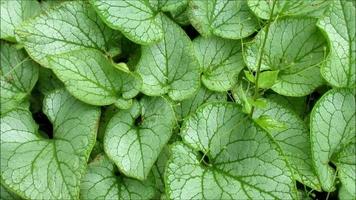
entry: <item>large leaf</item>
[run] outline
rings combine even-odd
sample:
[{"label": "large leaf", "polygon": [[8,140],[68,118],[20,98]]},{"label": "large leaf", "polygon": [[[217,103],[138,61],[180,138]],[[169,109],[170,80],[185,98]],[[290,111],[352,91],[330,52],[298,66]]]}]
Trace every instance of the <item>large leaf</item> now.
[{"label": "large leaf", "polygon": [[275,140],[279,145],[284,153],[292,168],[294,173],[294,177],[300,182],[315,190],[321,191],[321,187],[319,181],[312,164],[312,161],[310,145],[309,131],[303,120],[299,117],[291,110],[277,103],[277,101],[268,99],[266,107],[262,108],[257,108],[254,113],[254,118],[256,119],[262,116],[267,116],[272,119],[281,124],[283,128],[279,129],[275,129],[267,130],[273,136]]},{"label": "large leaf", "polygon": [[1,53],[0,80],[0,113],[2,114],[14,108],[18,107],[31,92],[37,81],[38,77],[38,65],[33,61],[29,58],[25,51],[21,49],[17,50],[15,46],[1,41],[0,53]]},{"label": "large leaf", "polygon": [[107,105],[115,103],[118,107],[127,108],[131,105],[131,98],[137,95],[141,87],[142,81],[138,75],[134,73],[120,71],[116,69],[113,63],[106,58],[106,57],[96,50],[90,49],[83,50],[79,50],[53,56],[48,58],[49,65],[58,78],[63,81],[66,87],[71,94],[77,98],[87,103],[94,105]]},{"label": "large leaf", "polygon": [[156,42],[163,38],[163,31],[159,15],[157,15],[157,11],[153,10],[153,9],[149,2],[144,0],[118,0],[114,1],[110,0],[91,0],[93,7],[97,10],[99,14],[106,23],[111,27],[119,30],[127,37],[131,40],[137,43],[142,44],[148,44]]},{"label": "large leaf", "polygon": [[146,178],[162,149],[171,137],[175,122],[175,117],[174,112],[171,106],[166,100],[161,97],[145,97],[139,101],[134,103],[130,110],[121,111],[114,115],[108,124],[107,127],[104,139],[104,149],[108,156],[118,167],[125,175],[142,180]]},{"label": "large leaf", "polygon": [[195,112],[198,107],[203,104],[208,102],[219,101],[226,101],[226,93],[214,92],[209,90],[204,87],[201,87],[196,94],[192,97],[184,100],[178,103],[177,104],[174,108],[178,119],[181,120],[186,117],[190,114]]},{"label": "large leaf", "polygon": [[318,175],[323,188],[326,191],[330,191],[334,190],[335,180],[335,170],[328,164],[331,162],[337,165],[337,169],[339,168],[338,161],[335,157],[348,143],[354,142],[356,138],[355,123],[355,97],[353,91],[348,89],[333,89],[328,92],[317,102],[312,111],[310,116],[311,140],[312,154],[316,171]]},{"label": "large leaf", "polygon": [[16,31],[25,48],[31,57],[42,65],[48,68],[48,63],[46,56],[70,52],[76,50],[89,48],[98,50],[108,54],[112,46],[118,46],[119,44],[118,38],[121,37],[119,33],[110,29],[103,23],[89,4],[84,1],[76,1],[74,2],[66,2],[62,3],[58,6],[49,9],[32,19],[27,21]]},{"label": "large leaf", "polygon": [[165,170],[169,157],[169,150],[167,146],[165,146],[162,150],[157,160],[153,166],[151,171],[155,182],[155,186],[157,191],[156,195],[157,197],[161,196],[165,194],[165,189],[164,180]]},{"label": "large leaf", "polygon": [[164,32],[163,38],[159,43],[148,46],[143,46],[141,58],[138,64],[137,69],[143,80],[142,92],[148,95],[155,96],[163,95],[167,93],[174,100],[182,100],[191,96],[196,92],[199,87],[199,65],[195,56],[193,46],[191,41],[181,28],[165,16],[161,15],[161,19]]},{"label": "large leaf", "polygon": [[326,13],[329,5],[332,1],[328,0],[271,0],[247,0],[249,6],[254,13],[259,17],[265,19],[269,19],[272,10],[272,6],[275,1],[275,6],[273,15],[274,17],[279,16],[304,16],[319,17],[323,17]]},{"label": "large leaf", "polygon": [[311,18],[292,17],[279,19],[271,24],[264,48],[261,53],[259,50],[264,38],[266,35],[265,30],[261,30],[256,37],[255,40],[246,47],[245,55],[248,67],[255,71],[260,52],[262,55],[262,69],[280,70],[276,84],[272,86],[272,89],[278,93],[287,96],[304,96],[312,92],[314,89],[323,84],[323,80],[320,74],[319,66],[323,61],[325,56],[326,42],[323,36],[316,26],[316,19]]},{"label": "large leaf", "polygon": [[199,37],[193,41],[197,58],[201,67],[203,72],[202,77],[202,81],[205,86],[209,89],[215,91],[226,91],[232,88],[232,86],[236,84],[237,80],[237,76],[241,70],[244,66],[241,50],[241,45],[240,41],[228,40],[215,37],[211,37],[207,38]]},{"label": "large leaf", "polygon": [[172,148],[171,157],[166,170],[166,177],[167,195],[172,199],[275,199],[291,199],[294,195],[294,188],[289,169],[279,149],[266,132],[259,128],[244,114],[240,110],[236,104],[222,103],[210,103],[199,108],[195,115],[190,116],[184,124],[181,132],[184,144],[180,143],[176,143]]},{"label": "large leaf", "polygon": [[34,16],[39,13],[40,9],[40,5],[38,1],[36,0],[6,0],[0,2],[0,14],[1,12],[0,21],[0,38],[6,40],[13,42],[16,42],[15,29],[20,26],[21,23],[26,20]]},{"label": "large leaf", "polygon": [[1,118],[1,182],[22,197],[28,199],[79,199],[79,188],[81,176],[85,173],[86,165],[90,152],[94,145],[100,113],[99,109],[82,103],[72,97],[63,90],[57,90],[45,97],[43,110],[53,124],[53,139],[46,138],[38,131],[38,127],[32,118],[31,113],[25,110],[13,110]]},{"label": "large leaf", "polygon": [[225,38],[234,39],[238,39],[246,37],[250,35],[258,29],[258,22],[257,18],[253,15],[247,5],[245,0],[238,1],[222,0],[211,0],[207,1],[197,0],[191,0],[189,7],[190,16],[190,20],[193,26],[204,36],[216,35]]},{"label": "large leaf", "polygon": [[339,0],[334,0],[329,15],[318,22],[318,26],[324,31],[328,38],[330,45],[330,53],[327,62],[321,69],[321,73],[326,80],[332,85],[338,87],[350,87],[352,88],[356,86],[356,71],[355,73],[356,65],[356,24],[356,7],[355,2]]},{"label": "large leaf", "polygon": [[148,181],[143,182],[133,179],[127,178],[120,174],[118,174],[118,171],[114,164],[104,155],[98,155],[90,164],[89,162],[87,173],[83,178],[81,184],[81,199],[85,200],[100,199],[110,200],[115,199],[152,199],[155,190],[149,183]]}]

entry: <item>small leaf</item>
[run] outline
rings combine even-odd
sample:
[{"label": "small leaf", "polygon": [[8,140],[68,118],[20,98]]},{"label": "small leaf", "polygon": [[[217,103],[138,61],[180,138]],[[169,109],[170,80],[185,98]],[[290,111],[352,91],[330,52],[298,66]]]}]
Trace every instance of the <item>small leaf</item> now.
[{"label": "small leaf", "polygon": [[265,130],[269,132],[274,131],[284,131],[286,129],[286,125],[283,123],[278,121],[267,115],[262,115],[257,118],[257,119],[253,120],[261,127]]},{"label": "small leaf", "polygon": [[140,181],[133,179],[124,177],[122,174],[118,174],[117,169],[113,163],[104,155],[99,154],[90,164],[89,162],[87,173],[83,178],[81,184],[81,199],[85,200],[100,199],[110,200],[113,199],[152,199],[154,194],[154,189],[151,185],[149,181],[140,182]]},{"label": "small leaf", "polygon": [[22,197],[26,199],[79,199],[79,194],[80,180],[86,169],[86,163],[89,157],[90,152],[94,146],[100,112],[99,109],[85,104],[75,99],[63,90],[56,90],[45,97],[43,110],[49,119],[53,124],[53,139],[47,139],[40,134],[38,130],[38,126],[32,118],[32,114],[29,111],[20,109],[13,110],[0,118],[1,122],[1,175],[2,183]]},{"label": "small leaf", "polygon": [[248,70],[244,70],[244,74],[248,81],[253,82],[251,83],[255,83],[255,78],[253,74],[249,71]]},{"label": "small leaf", "polygon": [[275,83],[278,77],[278,75],[279,71],[277,70],[275,71],[267,71],[261,72],[259,76],[258,83],[259,88],[266,89],[271,88]]},{"label": "small leaf", "polygon": [[142,180],[146,179],[152,167],[161,151],[170,138],[171,137],[175,122],[175,118],[173,110],[170,104],[161,97],[145,97],[139,101],[141,102],[135,102],[131,108],[131,109],[121,111],[114,115],[107,125],[104,140],[104,149],[108,156],[118,167],[125,175]]}]

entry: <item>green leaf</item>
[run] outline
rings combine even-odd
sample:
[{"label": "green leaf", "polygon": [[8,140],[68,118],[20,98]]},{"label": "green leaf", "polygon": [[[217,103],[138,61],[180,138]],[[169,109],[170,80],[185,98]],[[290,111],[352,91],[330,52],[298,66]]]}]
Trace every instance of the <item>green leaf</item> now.
[{"label": "green leaf", "polygon": [[334,0],[330,10],[330,14],[318,22],[318,26],[323,30],[327,37],[330,45],[330,52],[327,61],[321,68],[321,74],[330,84],[336,87],[347,87],[354,88],[356,85],[356,71],[355,73],[356,65],[356,32],[355,28],[356,20],[356,7],[355,2],[348,1]]},{"label": "green leaf", "polygon": [[64,87],[63,83],[58,79],[51,69],[40,67],[39,70],[39,76],[37,86],[36,86],[42,94],[47,94],[53,91],[54,90],[59,89]]},{"label": "green leaf", "polygon": [[216,35],[225,38],[234,39],[238,39],[246,37],[257,31],[259,26],[257,18],[252,14],[247,5],[246,1],[213,0],[209,1],[195,0],[191,0],[189,7],[190,19],[192,25],[197,29],[199,33],[206,37],[207,36]]},{"label": "green leaf", "polygon": [[138,102],[134,102],[134,103],[130,110],[126,110],[119,112],[113,116],[107,126],[104,139],[104,149],[110,159],[117,165],[121,172],[128,176],[142,180],[146,179],[153,165],[157,159],[162,149],[171,137],[175,122],[174,112],[171,106],[166,100],[161,97],[144,97]]},{"label": "green leaf", "polygon": [[159,96],[168,93],[168,96],[174,100],[179,101],[190,97],[197,91],[200,85],[199,74],[199,65],[195,56],[192,42],[182,29],[168,18],[162,15],[162,19],[161,19],[164,32],[163,38],[159,43],[148,46],[142,46],[141,58],[137,66],[137,70],[140,74],[143,80],[142,92],[150,96]]},{"label": "green leaf", "polygon": [[184,100],[180,102],[174,107],[177,114],[177,118],[180,120],[184,119],[186,117],[192,113],[194,113],[199,106],[203,104],[208,102],[221,101],[226,101],[226,95],[225,93],[213,92],[209,90],[204,87],[201,87],[196,94],[192,97]]},{"label": "green leaf", "polygon": [[326,13],[328,8],[331,1],[329,0],[272,0],[247,0],[249,6],[252,11],[259,17],[263,19],[269,19],[272,9],[273,1],[276,1],[273,15],[274,17],[279,16],[302,16],[319,17],[323,17]]},{"label": "green leaf", "polygon": [[335,160],[338,171],[338,176],[341,181],[343,187],[353,196],[356,197],[356,137],[355,137],[352,142],[342,149],[342,151],[336,156]]},{"label": "green leaf", "polygon": [[338,196],[340,200],[351,200],[356,198],[356,196],[354,196],[347,191],[344,186],[341,186],[339,190]]},{"label": "green leaf", "polygon": [[127,37],[131,40],[137,43],[147,45],[159,41],[163,36],[163,29],[161,24],[159,15],[156,10],[152,7],[148,1],[144,0],[119,0],[115,1],[105,0],[90,0],[91,3],[98,13],[103,20],[111,27],[119,30]]},{"label": "green leaf", "polygon": [[235,85],[237,81],[237,76],[242,69],[245,65],[243,61],[241,50],[241,45],[240,41],[228,40],[215,37],[203,38],[205,37],[199,37],[193,41],[195,52],[202,70],[202,83],[209,89],[214,91],[218,91],[222,92],[231,89],[233,85]]},{"label": "green leaf", "polygon": [[0,81],[0,114],[3,114],[19,106],[31,92],[37,81],[38,77],[38,64],[31,60],[23,49],[17,50],[14,45],[11,45],[2,41],[1,42],[0,52],[1,54]]},{"label": "green leaf", "polygon": [[74,2],[66,2],[62,3],[58,6],[46,10],[34,18],[29,20],[16,30],[17,33],[26,50],[32,58],[43,66],[48,68],[47,56],[61,54],[83,49],[96,49],[104,53],[109,52],[112,46],[118,46],[119,44],[120,34],[107,27],[99,18],[94,11],[86,1],[76,1]]},{"label": "green leaf", "polygon": [[280,104],[273,100],[268,99],[266,108],[256,108],[253,117],[256,121],[263,117],[268,118],[265,130],[267,130],[274,138],[277,143],[278,143],[292,168],[294,176],[298,181],[315,190],[321,191],[321,184],[320,184],[312,163],[310,144],[309,132],[308,128],[302,119],[290,109]]},{"label": "green leaf", "polygon": [[[170,156],[169,155],[169,150],[167,146],[165,146],[162,150],[157,160],[153,166],[151,171],[153,175],[155,182],[155,184],[156,190],[159,192],[155,195],[158,196],[158,197],[164,194],[165,194],[165,190],[164,179],[166,165]],[[153,198],[156,199],[160,199],[158,198]]]},{"label": "green leaf", "polygon": [[279,149],[266,132],[259,128],[244,114],[240,110],[236,104],[224,103],[210,103],[201,107],[197,110],[196,114],[191,116],[186,120],[181,132],[184,144],[177,143],[171,147],[171,157],[167,165],[165,178],[167,190],[167,194],[170,199],[265,199],[291,199],[295,194],[293,183],[289,169]]},{"label": "green leaf", "polygon": [[[275,85],[271,86],[273,90],[282,95],[289,96],[304,96],[310,93],[315,89],[323,84],[323,80],[320,74],[319,66],[324,61],[326,45],[326,42],[322,34],[318,29],[316,25],[316,19],[311,18],[292,17],[286,18],[278,19],[271,24],[264,49],[262,49],[262,69],[279,70],[278,78]],[[246,63],[251,70],[255,70],[259,56],[259,50],[264,38],[266,34],[263,28],[258,34],[253,42],[248,44],[245,50],[245,57]]]},{"label": "green leaf", "polygon": [[1,12],[0,21],[0,38],[12,42],[16,42],[15,29],[19,27],[22,22],[36,15],[37,14],[41,11],[39,2],[36,0],[5,0],[0,2],[0,14]]},{"label": "green leaf", "polygon": [[89,162],[87,173],[83,178],[81,184],[81,199],[85,200],[98,199],[103,199],[107,200],[114,199],[152,199],[154,192],[154,188],[150,185],[148,181],[143,182],[133,179],[124,177],[123,175],[119,174],[114,164],[104,155],[98,155],[90,164]]},{"label": "green leaf", "polygon": [[64,84],[69,92],[78,99],[89,104],[96,105],[107,105],[119,102],[123,100],[127,101],[137,95],[141,86],[142,81],[138,75],[134,73],[127,73],[117,70],[113,64],[102,54],[99,51],[90,49],[83,49],[53,56],[47,58],[50,67],[57,76]]},{"label": "green leaf", "polygon": [[21,200],[21,198],[12,192],[7,189],[1,184],[0,185],[0,199],[3,200]]},{"label": "green leaf", "polygon": [[19,109],[11,111],[1,118],[1,182],[22,197],[26,199],[79,199],[79,188],[81,176],[85,173],[86,165],[90,152],[94,145],[100,113],[99,109],[82,103],[76,100],[63,90],[57,90],[45,97],[43,110],[49,119],[53,124],[53,139],[44,138],[38,130],[38,126],[33,119],[29,111]]},{"label": "green leaf", "polygon": [[258,83],[259,88],[266,89],[267,89],[273,86],[275,83],[278,77],[279,72],[278,70],[276,71],[265,71],[261,72],[259,76]]},{"label": "green leaf", "polygon": [[[329,164],[330,162],[337,164],[337,160],[335,160],[335,155],[341,151],[348,143],[352,142],[356,139],[355,122],[355,99],[353,91],[348,89],[333,89],[323,95],[323,97],[318,100],[311,113],[310,119],[311,139],[312,155],[316,171],[323,189],[328,192],[334,190],[335,181],[335,171]],[[338,164],[336,165],[338,170],[340,170]]]},{"label": "green leaf", "polygon": [[298,114],[301,118],[304,118],[304,114],[305,115],[307,110],[306,106],[307,102],[307,97],[289,97],[283,96],[276,94],[270,94],[269,96],[268,94],[268,99],[272,100],[280,105],[293,111]]}]

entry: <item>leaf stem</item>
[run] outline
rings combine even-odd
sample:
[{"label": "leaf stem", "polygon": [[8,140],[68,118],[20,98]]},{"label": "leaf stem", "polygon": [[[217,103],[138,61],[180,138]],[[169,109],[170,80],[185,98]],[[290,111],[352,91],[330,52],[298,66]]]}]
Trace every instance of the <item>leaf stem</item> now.
[{"label": "leaf stem", "polygon": [[[258,82],[261,69],[262,60],[263,54],[263,50],[265,46],[267,39],[267,38],[269,31],[270,25],[273,19],[273,16],[274,10],[277,0],[273,1],[271,12],[266,26],[265,35],[261,46],[260,47],[259,52],[259,56],[257,64],[256,74],[255,83],[255,91],[253,96],[253,100],[256,100],[259,95],[259,89]],[[254,110],[255,106],[253,104],[252,106],[250,116],[252,117]]]}]

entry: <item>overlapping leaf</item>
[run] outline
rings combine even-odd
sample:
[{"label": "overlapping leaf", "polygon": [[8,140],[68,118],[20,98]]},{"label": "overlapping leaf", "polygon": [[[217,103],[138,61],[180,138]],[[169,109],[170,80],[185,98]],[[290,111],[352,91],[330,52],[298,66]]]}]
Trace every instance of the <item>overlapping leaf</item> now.
[{"label": "overlapping leaf", "polygon": [[1,1],[0,4],[0,14],[1,12],[0,21],[0,38],[6,40],[13,42],[16,42],[15,29],[19,27],[23,21],[32,17],[39,13],[41,10],[39,2],[36,0],[10,0],[6,1]]},{"label": "overlapping leaf", "polygon": [[318,26],[323,29],[327,36],[330,44],[330,53],[326,62],[321,69],[321,73],[326,80],[332,85],[338,87],[348,87],[352,88],[356,86],[356,27],[356,7],[355,2],[339,0],[335,0],[332,4],[330,14],[318,22]]},{"label": "overlapping leaf", "polygon": [[317,176],[313,167],[311,153],[310,144],[309,131],[303,120],[298,117],[293,111],[279,104],[278,101],[268,99],[266,107],[256,109],[253,117],[257,119],[257,118],[262,116],[266,116],[272,119],[281,124],[281,128],[279,129],[275,128],[275,129],[268,130],[274,138],[281,148],[290,164],[293,170],[295,176],[298,181],[316,190],[321,191],[321,187]]},{"label": "overlapping leaf", "polygon": [[134,103],[130,110],[121,111],[114,115],[106,127],[106,131],[104,139],[104,149],[108,156],[118,167],[125,175],[142,180],[146,178],[162,149],[171,137],[173,128],[174,128],[175,118],[174,112],[171,106],[166,100],[161,97],[145,97],[139,101]]},{"label": "overlapping leaf", "polygon": [[61,54],[47,58],[50,66],[59,79],[63,81],[68,91],[77,98],[87,103],[94,105],[105,105],[114,104],[121,108],[127,108],[131,106],[131,98],[137,95],[141,86],[141,78],[135,73],[119,71],[107,58],[96,50],[86,49],[82,50],[73,51],[69,53]]},{"label": "overlapping leaf", "polygon": [[21,42],[31,57],[45,67],[49,67],[47,57],[82,49],[95,49],[108,54],[113,48],[119,46],[119,42],[118,39],[122,36],[106,26],[86,1],[75,1],[73,2],[65,2],[57,6],[47,10],[34,18],[29,20],[16,30]]},{"label": "overlapping leaf", "polygon": [[181,120],[188,116],[190,114],[195,112],[197,108],[203,104],[208,102],[219,101],[226,101],[226,94],[221,92],[214,92],[209,90],[204,87],[201,87],[196,94],[192,97],[184,100],[178,103],[179,104],[174,107],[177,115],[177,118]]},{"label": "overlapping leaf", "polygon": [[232,88],[232,86],[236,84],[237,80],[237,76],[241,70],[244,66],[241,50],[241,45],[240,41],[231,40],[223,39],[215,37],[211,37],[207,38],[199,37],[193,41],[194,46],[197,58],[201,67],[203,72],[202,77],[202,83],[209,89],[215,91],[226,91]]},{"label": "overlapping leaf", "polygon": [[[351,170],[356,167],[354,161],[350,161],[355,154],[352,155],[352,146],[346,147],[350,143],[355,143],[356,138],[355,123],[355,93],[350,89],[333,89],[326,93],[315,105],[311,114],[310,124],[311,132],[311,143],[314,165],[321,184],[325,191],[333,191],[334,189],[336,176],[335,171],[329,164],[332,162],[336,165],[341,181],[345,183],[347,188],[355,187],[353,180],[355,179],[354,172]],[[341,156],[337,157],[338,153]],[[348,176],[352,179],[350,180],[347,176]]]},{"label": "overlapping leaf", "polygon": [[275,1],[276,3],[274,10],[273,17],[280,16],[305,16],[318,17],[322,17],[327,14],[327,10],[332,1],[328,0],[302,0],[304,1],[296,0],[272,0],[274,1],[266,0],[247,0],[249,6],[254,13],[261,18],[265,19],[269,19],[270,15],[271,15],[273,2]]},{"label": "overlapping leaf", "polygon": [[267,35],[266,44],[262,52],[259,52],[260,47],[266,34],[264,30],[261,30],[256,37],[254,42],[248,45],[245,52],[245,55],[248,67],[252,69],[256,69],[257,61],[262,53],[262,69],[280,70],[277,82],[272,87],[273,90],[280,94],[288,96],[304,96],[312,92],[314,89],[323,84],[323,80],[320,74],[319,66],[321,65],[326,55],[326,42],[323,36],[316,26],[316,19],[310,18],[293,17],[280,19],[272,23],[268,34]]},{"label": "overlapping leaf", "polygon": [[43,110],[53,124],[54,133],[52,139],[45,138],[39,130],[29,111],[20,109],[14,110],[1,117],[1,182],[22,197],[28,199],[79,199],[79,192],[80,180],[86,168],[86,164],[91,150],[94,145],[100,112],[99,109],[82,103],[76,100],[63,90],[57,90],[45,97]]},{"label": "overlapping leaf", "polygon": [[265,131],[259,128],[245,115],[240,110],[235,104],[223,103],[211,103],[199,108],[195,115],[190,116],[185,123],[181,132],[184,144],[179,142],[172,146],[171,153],[171,157],[166,170],[166,182],[168,198],[175,199],[261,199],[265,198],[282,199],[289,199],[293,197],[294,193],[293,184],[289,170],[285,161],[277,146]]},{"label": "overlapping leaf", "polygon": [[0,82],[0,113],[2,114],[12,109],[17,107],[24,102],[24,99],[30,94],[32,89],[35,85],[37,81],[38,77],[38,65],[33,61],[29,58],[25,51],[21,49],[19,50],[13,45],[3,42],[1,42],[0,52],[1,54]]},{"label": "overlapping leaf", "polygon": [[247,2],[243,0],[241,1],[217,0],[204,1],[200,0],[191,0],[189,7],[189,12],[190,20],[193,26],[204,36],[216,35],[225,38],[234,39],[238,39],[246,37],[250,35],[254,32],[259,28],[258,20],[251,12],[247,5]]},{"label": "overlapping leaf", "polygon": [[164,34],[163,38],[159,43],[142,47],[141,58],[137,66],[137,70],[140,74],[143,80],[142,92],[150,96],[157,96],[166,94],[174,100],[182,100],[190,97],[197,91],[200,85],[199,82],[199,65],[195,56],[193,46],[191,41],[181,28],[168,18],[162,15],[161,18]]},{"label": "overlapping leaf", "polygon": [[99,155],[90,163],[89,163],[87,172],[85,176],[83,177],[81,185],[81,199],[85,200],[100,199],[110,200],[113,199],[152,199],[155,191],[154,189],[148,181],[143,182],[133,179],[124,177],[123,175],[119,174],[114,164],[104,155]]}]

